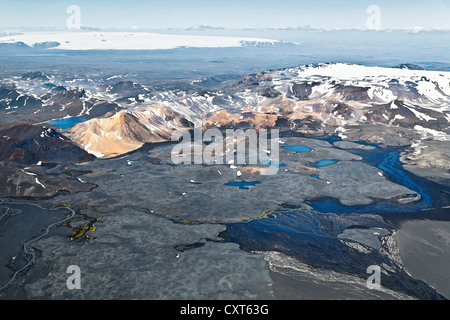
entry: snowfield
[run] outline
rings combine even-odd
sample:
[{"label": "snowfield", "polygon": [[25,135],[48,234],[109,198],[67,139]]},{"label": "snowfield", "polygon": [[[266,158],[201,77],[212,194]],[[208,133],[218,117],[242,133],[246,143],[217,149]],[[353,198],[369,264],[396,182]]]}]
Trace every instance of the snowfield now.
[{"label": "snowfield", "polygon": [[240,47],[246,45],[260,45],[258,44],[272,45],[279,42],[275,40],[256,38],[224,37],[216,36],[207,36],[175,35],[140,32],[30,32],[22,34],[0,37],[0,43],[13,43],[22,42],[31,47],[44,44],[59,43],[51,49],[70,50],[143,50],[172,49],[180,47]]},{"label": "snowfield", "polygon": [[[285,78],[281,80],[274,76],[271,81],[275,89],[283,93],[290,87],[285,84],[319,82],[320,84],[313,87],[310,98],[333,98],[336,84],[364,88],[368,88],[367,95],[372,100],[377,100],[381,103],[388,103],[399,98],[398,93],[406,94],[410,92],[410,97],[400,98],[405,102],[411,103],[441,113],[450,111],[450,72],[442,71],[416,70],[387,67],[371,67],[362,65],[341,63],[321,63],[310,65],[289,68],[278,71]],[[427,120],[437,120],[415,110],[411,110],[420,118]],[[395,103],[390,109],[397,109]]]}]

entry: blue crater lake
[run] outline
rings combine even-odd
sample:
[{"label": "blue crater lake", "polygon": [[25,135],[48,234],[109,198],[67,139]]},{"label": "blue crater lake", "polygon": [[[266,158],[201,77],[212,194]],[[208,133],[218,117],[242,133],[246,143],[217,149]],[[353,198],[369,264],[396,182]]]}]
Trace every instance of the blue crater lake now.
[{"label": "blue crater lake", "polygon": [[66,118],[49,121],[46,123],[51,124],[57,126],[64,130],[69,128],[76,123],[79,123],[87,121],[88,119],[81,118],[77,117],[68,117],[70,118]]},{"label": "blue crater lake", "polygon": [[282,148],[292,151],[297,152],[311,152],[312,150],[312,149],[306,146],[300,145],[295,145],[291,146],[283,146]]}]

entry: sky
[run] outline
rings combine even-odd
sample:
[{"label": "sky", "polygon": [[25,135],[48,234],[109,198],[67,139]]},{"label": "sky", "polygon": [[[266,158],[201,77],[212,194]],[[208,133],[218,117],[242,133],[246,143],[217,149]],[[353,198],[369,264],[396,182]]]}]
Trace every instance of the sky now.
[{"label": "sky", "polygon": [[417,27],[450,29],[450,0],[430,0],[426,1],[408,0],[276,0],[167,0],[161,1],[141,0],[0,0],[0,28],[65,28],[70,15],[65,11],[71,4],[80,7],[80,19],[82,27],[103,28],[129,28],[142,29],[165,28],[186,28],[196,25],[202,25],[235,29],[250,28],[283,28],[303,26],[322,28],[366,28],[368,20],[374,12],[367,13],[368,6],[374,5],[379,8],[379,26],[383,29],[412,28]]}]

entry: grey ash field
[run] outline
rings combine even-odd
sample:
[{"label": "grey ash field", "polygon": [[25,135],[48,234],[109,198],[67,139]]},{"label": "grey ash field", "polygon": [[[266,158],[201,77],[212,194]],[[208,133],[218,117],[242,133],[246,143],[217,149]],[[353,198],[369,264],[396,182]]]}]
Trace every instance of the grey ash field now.
[{"label": "grey ash field", "polygon": [[[150,79],[145,74],[109,67],[102,71],[104,59],[94,71],[87,62],[100,54],[72,52],[67,56],[84,66],[75,71],[63,70],[61,57],[56,54],[54,64],[20,70],[13,54],[3,58],[13,62],[0,78],[0,298],[5,299],[446,299],[450,298],[448,270],[450,265],[450,73],[407,64],[390,68],[341,63],[323,63],[264,69],[257,65],[258,72],[212,74],[213,67],[177,76],[173,71],[160,79]],[[192,129],[200,122],[205,129],[279,129],[279,170],[274,176],[260,173],[272,164],[242,165],[234,163],[208,165],[173,164],[171,133],[177,129]],[[66,285],[69,265],[78,265],[81,271],[81,289],[69,290]],[[381,289],[369,289],[366,284],[370,264],[381,268]],[[196,50],[180,49],[173,57],[199,54]],[[238,53],[229,49],[215,54],[226,56]],[[28,68],[34,59],[29,56],[21,68]],[[296,146],[307,148],[308,152],[291,150]]]}]

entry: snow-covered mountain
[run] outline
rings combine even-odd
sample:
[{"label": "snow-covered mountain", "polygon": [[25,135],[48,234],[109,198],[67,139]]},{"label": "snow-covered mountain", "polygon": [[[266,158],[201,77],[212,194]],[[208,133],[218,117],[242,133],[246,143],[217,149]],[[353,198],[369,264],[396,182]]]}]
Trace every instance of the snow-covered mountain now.
[{"label": "snow-covered mountain", "polygon": [[[28,74],[14,79],[14,85],[0,87],[0,103],[6,118],[22,116],[29,122],[42,122],[55,119],[55,112],[61,117],[83,117],[85,121],[74,125],[64,133],[79,146],[97,157],[110,157],[134,150],[149,142],[169,141],[173,130],[189,127],[200,122],[207,126],[250,128],[273,127],[312,134],[323,134],[325,128],[332,128],[344,139],[346,128],[353,126],[378,125],[407,128],[414,131],[421,137],[439,140],[450,140],[450,72],[420,70],[410,65],[394,68],[369,67],[360,65],[337,63],[327,63],[265,71],[247,76],[235,81],[219,82],[213,86],[208,85],[213,79],[169,86],[151,86],[127,80],[115,81],[109,78],[86,89],[78,86],[70,87],[67,79],[64,86],[51,76],[38,73]],[[31,76],[34,86],[29,86]]]},{"label": "snow-covered mountain", "polygon": [[[449,134],[450,108],[450,73],[400,68],[383,68],[337,63],[305,66],[269,71],[247,76],[221,90],[190,94],[178,91],[161,92],[141,101],[143,106],[139,107],[129,114],[130,120],[137,121],[149,132],[149,136],[129,148],[140,146],[143,142],[155,141],[155,133],[158,137],[157,141],[168,139],[172,131],[189,123],[200,121],[206,125],[232,127],[276,127],[312,133],[318,132],[326,126],[336,126],[336,132],[341,134],[347,125],[380,124],[413,128],[423,134],[445,140]],[[94,135],[94,140],[89,142],[79,139],[80,134],[90,135],[85,130],[99,131],[91,127],[91,123],[99,121],[94,119],[73,127],[71,136],[82,147],[97,145],[102,146],[102,154],[119,154],[121,149],[105,151],[101,136]]]}]

